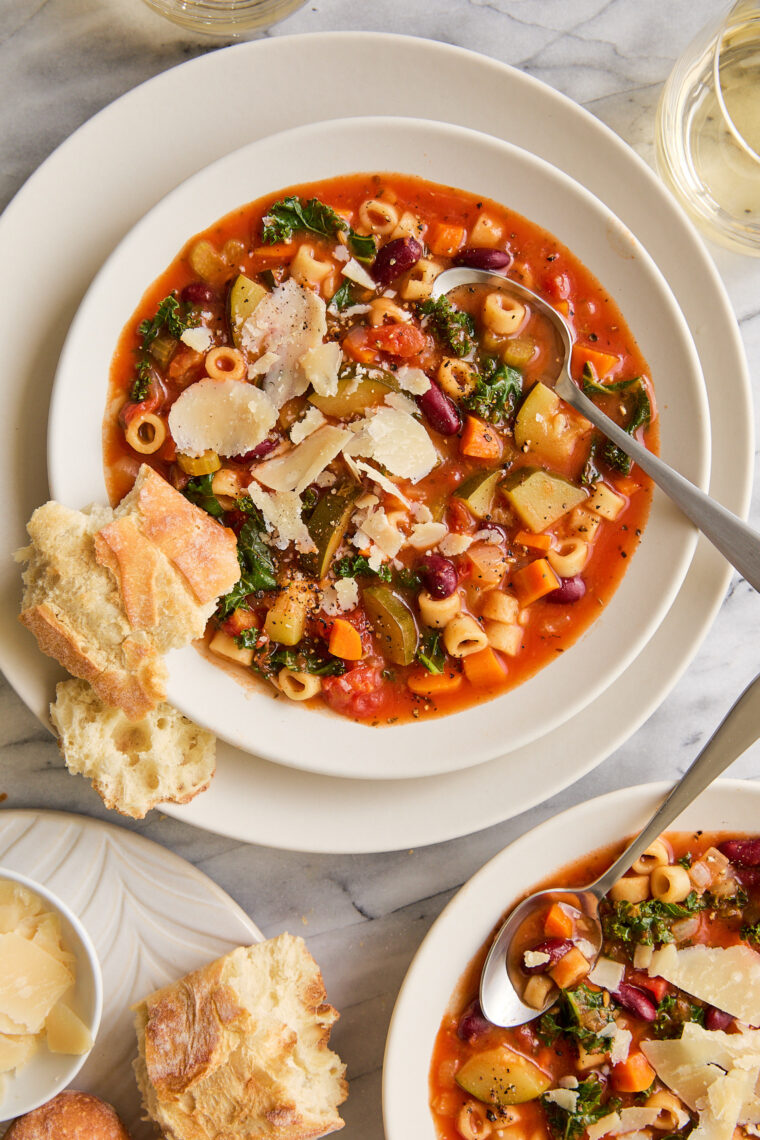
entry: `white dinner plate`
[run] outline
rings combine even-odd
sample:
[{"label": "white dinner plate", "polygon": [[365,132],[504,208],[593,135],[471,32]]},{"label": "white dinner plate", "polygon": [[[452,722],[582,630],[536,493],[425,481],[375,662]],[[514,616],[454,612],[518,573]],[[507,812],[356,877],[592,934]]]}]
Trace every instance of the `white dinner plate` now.
[{"label": "white dinner plate", "polygon": [[[443,1016],[468,965],[514,901],[565,866],[591,852],[639,831],[673,785],[662,783],[623,789],[574,806],[526,833],[493,858],[461,888],[430,929],[413,960],[397,998],[388,1033],[383,1071],[383,1111],[386,1140],[437,1140],[429,1107],[429,1072],[434,1041]],[[756,832],[760,802],[760,787],[738,780],[722,780],[709,787],[675,822],[669,831],[689,830]]]},{"label": "white dinner plate", "polygon": [[141,1119],[141,1101],[131,1066],[137,1050],[131,1005],[157,989],[237,947],[263,940],[263,935],[245,913],[225,892],[189,863],[155,843],[117,827],[77,815],[45,811],[4,810],[0,812],[0,865],[25,875],[56,893],[78,917],[90,936],[101,964],[103,987],[103,1015],[93,1050],[76,1078],[75,1088],[98,1095],[115,1106],[133,1140],[154,1140],[155,1130]]},{"label": "white dinner plate", "polygon": [[[490,132],[545,158],[598,194],[642,242],[664,273],[690,326],[701,360],[709,399],[712,452],[711,494],[740,515],[749,504],[753,451],[751,406],[746,364],[734,316],[718,275],[695,231],[654,175],[620,139],[582,108],[522,72],[462,49],[414,38],[355,33],[271,38],[214,52],[153,78],[106,108],[71,136],[28,181],[0,220],[0,253],[14,268],[14,287],[0,313],[6,369],[0,457],[3,486],[11,488],[0,523],[7,552],[25,541],[24,522],[48,492],[43,464],[47,403],[54,370],[68,326],[92,277],[119,240],[159,198],[187,176],[246,142],[288,127],[345,114],[349,94],[352,114],[426,114]],[[581,715],[519,752],[464,773],[413,781],[352,781],[299,772],[249,756],[226,745],[219,748],[219,770],[210,790],[188,805],[166,809],[186,821],[246,841],[299,850],[349,852],[389,850],[432,843],[486,827],[529,808],[586,773],[629,737],[662,701],[693,658],[723,598],[731,572],[719,555],[701,540],[685,583],[657,634],[625,674]],[[44,720],[60,670],[38,652],[32,638],[16,621],[20,597],[18,569],[0,560],[0,660],[9,679],[32,710]],[[144,122],[172,113],[174,141],[170,149],[144,132]],[[334,79],[316,87],[309,80],[315,52]],[[286,72],[289,77],[287,100],[270,98]],[[398,78],[384,84],[366,83],[367,74]],[[124,192],[124,171],[140,170]],[[44,304],[28,302],[39,296],[40,280],[45,282]],[[99,170],[96,192],[89,175],[94,162]],[[76,463],[77,440],[71,440],[71,463]],[[443,74],[447,83],[431,83],[431,76]]]},{"label": "white dinner plate", "polygon": [[[94,500],[106,504],[101,441],[109,368],[120,334],[145,292],[191,238],[248,201],[298,184],[358,171],[399,171],[496,199],[509,184],[508,205],[566,244],[619,305],[656,382],[662,458],[697,484],[705,485],[709,468],[708,410],[699,363],[686,323],[662,275],[632,234],[599,200],[552,165],[490,135],[427,120],[374,117],[308,125],[251,143],[202,170],[166,197],[131,230],[97,275],[71,326],[56,373],[48,432],[48,470],[52,497],[76,509]],[[274,700],[268,686],[244,687],[191,647],[169,655],[169,702],[221,738],[246,751],[307,771],[365,779],[409,779],[465,769],[526,745],[564,723],[605,691],[642,649],[662,621],[682,583],[696,544],[696,531],[663,495],[655,497],[641,544],[612,600],[578,642],[518,687],[497,698],[451,716],[423,719],[382,731],[285,700]],[[78,463],[70,462],[70,439],[78,437]]]}]

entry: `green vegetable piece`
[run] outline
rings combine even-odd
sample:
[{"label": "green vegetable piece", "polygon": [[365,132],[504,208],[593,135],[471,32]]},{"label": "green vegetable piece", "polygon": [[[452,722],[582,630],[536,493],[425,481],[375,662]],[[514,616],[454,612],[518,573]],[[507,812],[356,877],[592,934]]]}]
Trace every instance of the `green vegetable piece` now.
[{"label": "green vegetable piece", "polygon": [[557,1140],[580,1140],[589,1126],[603,1117],[616,1111],[621,1106],[620,1098],[612,1097],[603,1102],[604,1087],[594,1075],[577,1085],[577,1096],[574,1110],[569,1112],[552,1101],[545,1098],[542,1101],[551,1135]]},{"label": "green vegetable piece", "polygon": [[475,473],[462,482],[454,493],[455,497],[463,501],[477,519],[485,519],[490,516],[497,487],[503,476],[502,469],[486,469]]},{"label": "green vegetable piece", "polygon": [[322,579],[327,574],[334,556],[342,541],[351,518],[356,500],[361,493],[362,488],[357,484],[352,482],[344,484],[323,496],[315,508],[307,524],[309,532],[317,548],[317,553],[303,556],[304,567],[317,579]]},{"label": "green vegetable piece", "polygon": [[182,493],[189,501],[200,507],[213,517],[220,520],[224,513],[223,509],[212,488],[212,473],[206,475],[190,478],[183,489]]},{"label": "green vegetable piece", "polygon": [[382,563],[376,570],[371,567],[367,557],[360,554],[346,555],[332,564],[332,570],[336,577],[340,578],[357,577],[375,577],[384,582],[391,582],[393,575],[390,564],[386,562]]},{"label": "green vegetable piece", "polygon": [[469,314],[454,307],[445,295],[435,300],[426,300],[418,306],[421,315],[430,317],[431,324],[437,335],[454,355],[464,358],[475,346],[474,338],[475,332],[473,319]]},{"label": "green vegetable piece", "polygon": [[497,365],[497,361],[490,356],[481,361],[481,372],[474,390],[464,401],[468,410],[488,422],[501,427],[509,426],[515,414],[516,409],[522,395],[522,376],[520,372],[504,363]]},{"label": "green vegetable piece", "polygon": [[243,274],[239,274],[233,282],[229,290],[227,300],[227,312],[228,322],[233,342],[237,349],[242,349],[242,329],[245,322],[260,302],[268,294],[263,286],[255,282]]},{"label": "green vegetable piece", "polygon": [[410,665],[415,659],[419,641],[416,623],[411,610],[403,600],[387,586],[371,586],[363,589],[362,594],[365,609],[380,643],[380,648],[391,661],[398,665]]},{"label": "green vegetable piece", "polygon": [[166,368],[170,362],[176,350],[178,343],[178,339],[167,333],[159,333],[151,344],[148,350],[150,355],[162,369]]},{"label": "green vegetable piece", "polygon": [[436,675],[442,674],[445,666],[446,658],[446,653],[442,643],[442,630],[428,630],[423,636],[416,655],[418,660],[429,673]]},{"label": "green vegetable piece", "polygon": [[382,403],[389,390],[399,391],[399,384],[391,372],[373,368],[371,376],[357,379],[351,369],[339,379],[337,393],[328,397],[313,392],[307,399],[324,414],[340,418],[346,417],[363,412],[366,408]]},{"label": "green vegetable piece", "polygon": [[455,1080],[462,1089],[480,1101],[504,1107],[536,1099],[550,1088],[552,1079],[531,1060],[507,1046],[502,1046],[475,1054],[457,1072]]},{"label": "green vegetable piece", "polygon": [[334,237],[340,232],[346,232],[352,254],[359,260],[368,263],[374,260],[376,252],[376,243],[373,235],[359,235],[329,206],[316,198],[306,200],[293,195],[274,203],[262,220],[262,241],[267,244],[290,241],[295,233],[307,231],[326,237]]},{"label": "green vegetable piece", "polygon": [[524,467],[507,476],[503,484],[505,496],[525,526],[534,533],[542,532],[587,499],[587,492],[573,484],[561,476],[541,468]]}]

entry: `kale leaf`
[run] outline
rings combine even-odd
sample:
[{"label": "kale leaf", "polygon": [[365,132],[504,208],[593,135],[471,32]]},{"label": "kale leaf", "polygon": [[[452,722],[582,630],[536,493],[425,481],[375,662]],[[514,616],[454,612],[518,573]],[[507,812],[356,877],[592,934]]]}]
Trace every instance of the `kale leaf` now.
[{"label": "kale leaf", "polygon": [[750,924],[746,924],[741,927],[741,938],[751,943],[760,944],[760,921]]},{"label": "kale leaf", "polygon": [[618,1098],[611,1098],[602,1103],[604,1088],[601,1082],[594,1077],[590,1077],[579,1083],[576,1090],[577,1096],[575,1109],[569,1113],[544,1095],[541,1100],[546,1113],[548,1126],[555,1140],[578,1140],[589,1126],[606,1115],[617,1110],[621,1102]]},{"label": "kale leaf", "polygon": [[585,486],[589,486],[601,479],[602,475],[597,464],[597,455],[600,441],[600,437],[595,436],[592,440],[586,462],[581,473],[580,480],[581,484]]},{"label": "kale leaf", "polygon": [[277,587],[275,563],[271,548],[263,541],[264,525],[261,516],[249,499],[249,505],[243,506],[244,500],[240,500],[238,506],[249,515],[238,536],[238,558],[241,569],[241,577],[229,593],[220,598],[217,610],[218,617],[223,620],[236,609],[246,604],[247,595],[261,591],[272,590]]},{"label": "kale leaf", "polygon": [[439,675],[443,673],[446,655],[442,643],[442,634],[440,630],[429,630],[423,636],[416,654],[417,659],[430,674]]},{"label": "kale leaf", "polygon": [[537,1031],[545,1044],[551,1044],[560,1036],[575,1039],[588,1053],[601,1053],[609,1050],[609,1040],[599,1037],[600,1031],[614,1019],[614,1008],[612,1004],[605,1005],[604,991],[593,990],[582,983],[573,989],[563,990],[555,1006],[538,1020]]},{"label": "kale leaf", "polygon": [[183,495],[190,501],[201,508],[213,517],[218,519],[222,517],[224,512],[222,507],[212,488],[212,474],[205,475],[191,478],[182,490]]},{"label": "kale leaf", "polygon": [[661,1039],[669,1039],[680,1038],[685,1022],[694,1022],[700,1025],[704,1025],[705,1007],[689,1002],[684,996],[670,993],[664,996],[657,1006],[657,1016],[652,1025],[654,1036]]},{"label": "kale leaf", "polygon": [[436,334],[457,357],[464,357],[475,348],[474,338],[475,332],[473,319],[469,314],[453,307],[445,295],[435,300],[429,299],[421,303],[418,307],[419,312],[424,316],[430,317],[431,323]]},{"label": "kale leaf", "polygon": [[262,220],[262,241],[267,244],[290,241],[295,233],[309,231],[324,237],[333,237],[342,232],[347,233],[349,248],[358,260],[368,262],[373,261],[377,250],[373,235],[358,235],[334,209],[316,198],[305,200],[296,196],[290,196],[274,203]]},{"label": "kale leaf", "polygon": [[522,394],[522,377],[520,372],[505,364],[499,364],[492,358],[486,358],[474,391],[464,401],[466,408],[481,418],[497,426],[505,426],[512,422]]},{"label": "kale leaf", "polygon": [[293,648],[262,639],[259,629],[252,628],[243,631],[235,637],[236,643],[242,648],[252,649],[254,653],[251,668],[265,677],[271,677],[285,667],[297,672],[304,672],[320,676],[341,675],[347,670],[344,662],[328,653],[323,642],[306,638]]},{"label": "kale leaf", "polygon": [[422,583],[420,576],[413,570],[405,567],[396,571],[396,582],[399,587],[416,592],[420,590]]},{"label": "kale leaf", "polygon": [[358,554],[356,555],[347,555],[333,562],[332,568],[337,577],[341,578],[366,577],[377,577],[380,581],[389,582],[393,579],[390,564],[382,563],[378,570],[374,570],[370,565],[366,556]]},{"label": "kale leaf", "polygon": [[627,943],[637,943],[650,946],[660,943],[675,941],[670,929],[673,922],[704,909],[709,903],[692,891],[682,903],[668,903],[655,899],[633,904],[627,900],[618,900],[604,906],[609,907],[602,915],[602,924],[605,937]]},{"label": "kale leaf", "polygon": [[329,303],[328,308],[341,312],[352,305],[354,301],[352,285],[351,281],[345,280],[333,295]]},{"label": "kale leaf", "polygon": [[150,387],[151,377],[151,368],[148,359],[140,359],[136,365],[136,376],[132,383],[130,390],[129,399],[134,402],[140,402],[146,398]]},{"label": "kale leaf", "polygon": [[[640,376],[602,385],[596,378],[591,367],[588,363],[584,366],[582,377],[582,385],[584,393],[589,396],[604,395],[626,392],[633,400],[633,406],[624,429],[632,437],[636,431],[650,422],[652,413],[651,403],[645,386]],[[604,461],[611,467],[626,475],[630,473],[632,466],[632,460],[620,447],[609,441],[604,444],[603,455]]]},{"label": "kale leaf", "polygon": [[138,330],[142,338],[142,350],[146,351],[164,329],[172,336],[179,339],[184,331],[189,328],[196,327],[199,322],[197,317],[182,311],[179,301],[172,295],[168,295],[160,303],[154,317],[150,320],[143,320],[140,324]]}]

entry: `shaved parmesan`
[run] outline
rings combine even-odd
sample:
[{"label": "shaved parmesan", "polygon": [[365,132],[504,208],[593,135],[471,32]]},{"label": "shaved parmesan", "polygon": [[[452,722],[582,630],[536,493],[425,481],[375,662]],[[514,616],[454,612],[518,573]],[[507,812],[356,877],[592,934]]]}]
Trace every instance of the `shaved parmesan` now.
[{"label": "shaved parmesan", "polygon": [[532,950],[525,950],[523,957],[525,967],[529,969],[538,966],[546,964],[551,960],[551,956],[547,952]]},{"label": "shaved parmesan", "polygon": [[355,462],[351,461],[356,470],[365,474],[388,494],[394,497],[406,506],[410,506],[409,501],[390,479],[370,465],[362,461]]},{"label": "shaved parmesan", "polygon": [[428,391],[431,385],[431,381],[427,376],[420,368],[404,365],[397,369],[395,375],[402,390],[410,393],[414,395],[421,395]]},{"label": "shaved parmesan", "polygon": [[325,303],[317,294],[290,278],[262,299],[240,329],[241,350],[251,363],[255,357],[267,355],[272,361],[267,370],[263,386],[277,409],[289,400],[304,393],[310,383],[301,362],[308,351],[321,345],[327,330]]},{"label": "shaved parmesan", "polygon": [[273,459],[259,463],[252,471],[256,479],[265,486],[278,491],[294,491],[299,494],[316,479],[328,464],[334,459],[351,436],[350,432],[336,426],[325,424],[288,452]]},{"label": "shaved parmesan", "polygon": [[268,397],[258,389],[247,383],[233,380],[219,381],[203,379],[185,389],[171,407],[168,419],[170,431],[179,452],[192,456],[199,456],[209,449],[223,456],[237,455],[251,450],[264,439],[276,422],[277,412]]},{"label": "shaved parmesan", "polygon": [[428,522],[433,521],[433,515],[428,506],[424,503],[420,501],[413,501],[411,504],[411,513],[416,522]]},{"label": "shaved parmesan", "polygon": [[20,1026],[23,1032],[35,1034],[41,1030],[51,1009],[63,994],[74,982],[74,975],[68,968],[37,945],[13,931],[0,935],[0,1012],[15,1025]]},{"label": "shaved parmesan", "polygon": [[445,537],[447,530],[445,524],[433,522],[415,524],[412,528],[410,536],[408,541],[415,549],[424,550],[436,545]]},{"label": "shaved parmesan", "polygon": [[338,243],[333,247],[332,255],[335,260],[341,262],[346,262],[350,259],[350,254],[345,246],[339,243]]},{"label": "shaved parmesan", "polygon": [[612,1039],[609,1057],[611,1064],[615,1065],[621,1063],[626,1060],[629,1054],[632,1037],[632,1033],[628,1030],[620,1027],[616,1027],[616,1031]]},{"label": "shaved parmesan", "polygon": [[338,580],[324,590],[322,603],[322,607],[329,616],[334,616],[352,610],[357,606],[359,601],[358,585],[355,578],[343,578]]},{"label": "shaved parmesan", "polygon": [[372,414],[359,421],[352,439],[345,449],[346,454],[374,459],[394,476],[406,478],[415,483],[425,477],[434,467],[438,459],[438,455],[425,428],[409,414],[390,407],[380,407]]},{"label": "shaved parmesan", "polygon": [[410,416],[414,416],[418,409],[415,403],[406,396],[401,393],[395,392],[389,392],[384,399],[384,403],[388,406],[405,413]]},{"label": "shaved parmesan", "polygon": [[653,947],[639,943],[635,947],[634,952],[633,963],[635,970],[640,970],[647,969],[651,963],[652,958],[654,951]]},{"label": "shaved parmesan", "polygon": [[599,986],[612,992],[616,991],[623,980],[625,969],[623,965],[605,957],[599,957],[593,968],[588,975],[590,981]]},{"label": "shaved parmesan", "polygon": [[28,1062],[38,1048],[39,1040],[35,1035],[23,1034],[11,1036],[0,1033],[0,1073],[6,1073],[20,1068]]},{"label": "shaved parmesan", "polygon": [[300,553],[314,552],[316,547],[301,516],[302,503],[298,494],[293,491],[268,493],[255,482],[248,487],[248,493],[262,515],[267,531],[275,537],[273,543],[277,549],[285,549],[292,541]]},{"label": "shaved parmesan", "polygon": [[587,1140],[597,1140],[601,1137],[614,1132],[618,1130],[620,1125],[620,1116],[616,1111],[603,1117],[597,1121],[589,1125],[586,1130]]},{"label": "shaved parmesan", "polygon": [[200,353],[207,353],[213,342],[213,336],[211,330],[204,327],[199,326],[186,329],[181,334],[180,340],[194,351]]},{"label": "shaved parmesan", "polygon": [[556,1088],[545,1093],[543,1099],[555,1103],[558,1107],[571,1114],[575,1112],[579,1094],[575,1091],[564,1088]]},{"label": "shaved parmesan", "polygon": [[385,510],[381,508],[371,508],[360,524],[362,532],[372,540],[383,554],[390,558],[395,557],[405,542],[404,535],[388,521]]},{"label": "shaved parmesan", "polygon": [[290,439],[293,444],[297,444],[301,442],[318,428],[326,423],[325,417],[318,408],[312,407],[306,413],[301,420],[297,421],[290,430]]},{"label": "shaved parmesan", "polygon": [[654,952],[648,971],[650,976],[660,976],[691,995],[711,1004],[750,1025],[760,1024],[760,956],[746,945],[736,945],[728,948],[710,947],[700,945],[679,950],[671,943]]},{"label": "shaved parmesan", "polygon": [[441,553],[448,557],[455,556],[465,552],[473,542],[473,538],[468,535],[456,533],[449,533],[439,544],[439,549]]},{"label": "shaved parmesan", "polygon": [[300,363],[307,379],[318,394],[324,396],[330,396],[336,394],[338,387],[338,373],[342,359],[342,353],[340,345],[336,342],[328,342],[309,349],[301,359]]},{"label": "shaved parmesan", "polygon": [[342,275],[353,281],[363,287],[374,291],[377,287],[376,283],[366,270],[355,258],[351,258],[341,269]]},{"label": "shaved parmesan", "polygon": [[266,352],[254,362],[248,366],[248,375],[249,379],[254,379],[259,376],[264,375],[278,359],[278,354],[274,352]]}]

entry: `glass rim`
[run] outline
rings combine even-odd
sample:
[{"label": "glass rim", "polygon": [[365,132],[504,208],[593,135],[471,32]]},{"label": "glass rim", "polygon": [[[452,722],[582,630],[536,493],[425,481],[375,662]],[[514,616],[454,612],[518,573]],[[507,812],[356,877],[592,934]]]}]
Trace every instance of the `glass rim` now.
[{"label": "glass rim", "polygon": [[715,93],[721,112],[728,128],[735,141],[750,158],[760,164],[760,153],[746,138],[737,125],[725,101],[723,83],[721,76],[721,61],[726,41],[738,16],[743,19],[745,13],[753,14],[758,22],[757,49],[760,54],[760,0],[738,0],[731,7],[716,36],[713,60],[713,78]]}]

